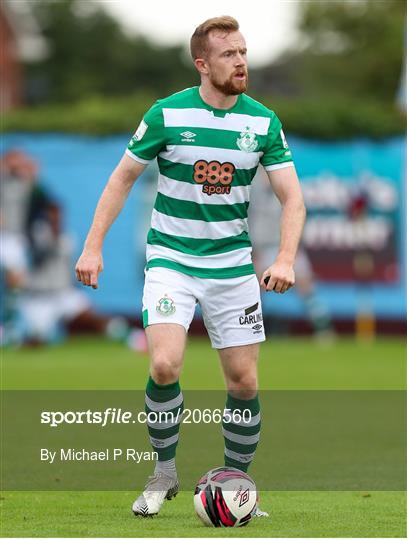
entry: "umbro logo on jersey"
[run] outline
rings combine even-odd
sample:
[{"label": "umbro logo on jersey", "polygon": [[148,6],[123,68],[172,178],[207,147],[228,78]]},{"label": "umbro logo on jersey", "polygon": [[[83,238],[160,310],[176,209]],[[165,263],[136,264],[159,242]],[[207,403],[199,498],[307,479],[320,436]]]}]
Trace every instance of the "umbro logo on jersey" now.
[{"label": "umbro logo on jersey", "polygon": [[196,136],[196,134],[190,131],[186,131],[179,134],[183,137],[182,140],[184,142],[195,142],[194,136],[195,138]]}]

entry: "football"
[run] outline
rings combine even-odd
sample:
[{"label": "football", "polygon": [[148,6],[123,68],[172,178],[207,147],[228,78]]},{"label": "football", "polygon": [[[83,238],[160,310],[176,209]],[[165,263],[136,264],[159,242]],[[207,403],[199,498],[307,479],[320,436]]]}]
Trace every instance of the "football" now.
[{"label": "football", "polygon": [[206,526],[221,527],[239,527],[247,524],[251,519],[256,507],[257,495],[256,485],[249,475],[233,467],[220,467],[211,470],[207,473],[198,481],[194,494],[194,505],[197,515]]}]

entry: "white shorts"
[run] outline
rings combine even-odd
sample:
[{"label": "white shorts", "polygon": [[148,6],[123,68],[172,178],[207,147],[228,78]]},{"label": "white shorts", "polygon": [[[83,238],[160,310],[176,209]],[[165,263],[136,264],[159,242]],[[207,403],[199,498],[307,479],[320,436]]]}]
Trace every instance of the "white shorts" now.
[{"label": "white shorts", "polygon": [[251,275],[227,279],[205,279],[187,275],[176,271],[161,267],[155,267],[146,271],[143,299],[143,321],[144,327],[154,324],[163,323],[170,323],[181,324],[187,332],[194,315],[196,304],[200,304],[204,320],[213,348],[220,349],[228,347],[250,344],[265,341],[265,336],[262,315],[259,284],[256,275]]}]

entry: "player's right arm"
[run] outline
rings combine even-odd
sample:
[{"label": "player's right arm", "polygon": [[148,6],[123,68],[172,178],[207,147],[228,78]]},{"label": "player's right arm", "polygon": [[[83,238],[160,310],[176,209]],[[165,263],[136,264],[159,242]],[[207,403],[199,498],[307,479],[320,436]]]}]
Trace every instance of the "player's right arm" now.
[{"label": "player's right arm", "polygon": [[77,279],[85,285],[98,288],[98,275],[103,269],[102,247],[104,239],[109,229],[121,210],[134,183],[143,171],[147,164],[155,158],[166,144],[162,110],[161,105],[157,101],[145,115],[128,145],[125,154],[112,174],[101,196],[97,206],[92,224],[85,242],[84,248],[75,268]]},{"label": "player's right arm", "polygon": [[143,171],[146,165],[134,160],[125,154],[111,175],[98,202],[95,212],[93,221],[85,242],[83,252],[79,258],[75,268],[77,279],[85,285],[90,286],[94,288],[98,288],[98,275],[103,269],[103,265],[102,248],[104,239],[109,229],[122,209],[130,191],[134,183]]}]

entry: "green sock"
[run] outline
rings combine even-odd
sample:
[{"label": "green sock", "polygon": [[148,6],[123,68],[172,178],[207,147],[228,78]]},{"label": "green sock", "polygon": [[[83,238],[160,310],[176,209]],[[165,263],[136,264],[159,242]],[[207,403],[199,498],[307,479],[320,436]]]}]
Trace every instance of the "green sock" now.
[{"label": "green sock", "polygon": [[246,400],[238,399],[228,394],[227,398],[226,407],[229,413],[229,417],[224,418],[222,423],[225,446],[225,466],[233,467],[246,472],[254,457],[255,451],[259,440],[261,423],[260,418],[260,405],[258,395],[252,399]]},{"label": "green sock", "polygon": [[[158,461],[166,461],[175,458],[176,448],[178,443],[179,431],[183,408],[183,396],[180,388],[179,381],[166,385],[159,385],[150,377],[147,384],[145,398],[145,412],[149,415],[147,422],[151,445],[158,455]],[[163,415],[170,412],[172,415]]]}]

